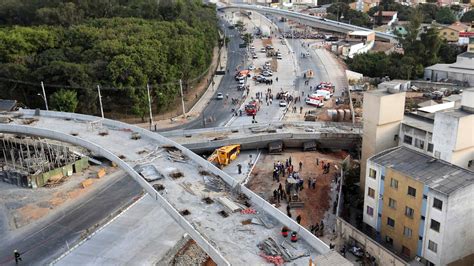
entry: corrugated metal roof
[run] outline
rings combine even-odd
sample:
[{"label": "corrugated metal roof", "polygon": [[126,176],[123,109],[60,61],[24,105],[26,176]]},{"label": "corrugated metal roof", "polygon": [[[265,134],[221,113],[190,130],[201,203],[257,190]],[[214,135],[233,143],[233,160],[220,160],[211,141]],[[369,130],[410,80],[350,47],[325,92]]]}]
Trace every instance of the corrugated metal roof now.
[{"label": "corrugated metal roof", "polygon": [[474,172],[435,158],[431,156],[424,154],[403,146],[401,146],[396,148],[384,151],[372,157],[370,160],[375,163],[395,170],[413,178],[423,183],[429,187],[435,190],[448,195],[460,188],[474,184]]}]

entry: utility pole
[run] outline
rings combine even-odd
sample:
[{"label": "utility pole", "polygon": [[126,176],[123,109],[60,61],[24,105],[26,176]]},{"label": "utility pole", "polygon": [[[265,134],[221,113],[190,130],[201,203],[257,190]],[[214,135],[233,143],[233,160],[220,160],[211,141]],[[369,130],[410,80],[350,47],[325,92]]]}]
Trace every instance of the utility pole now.
[{"label": "utility pole", "polygon": [[43,81],[41,81],[41,84],[43,96],[44,101],[46,110],[48,111],[49,110],[48,106],[47,99],[45,91],[45,89]]},{"label": "utility pole", "polygon": [[101,112],[102,119],[104,119],[104,115],[102,102],[101,98],[100,85],[97,85],[99,100]]},{"label": "utility pole", "polygon": [[147,89],[148,103],[149,107],[150,125],[150,130],[153,130],[153,122],[152,111],[151,102],[150,93],[149,84],[147,84]]},{"label": "utility pole", "polygon": [[180,87],[181,97],[182,107],[183,117],[186,118],[185,106],[184,103],[184,97],[182,83],[182,79],[179,80]]}]

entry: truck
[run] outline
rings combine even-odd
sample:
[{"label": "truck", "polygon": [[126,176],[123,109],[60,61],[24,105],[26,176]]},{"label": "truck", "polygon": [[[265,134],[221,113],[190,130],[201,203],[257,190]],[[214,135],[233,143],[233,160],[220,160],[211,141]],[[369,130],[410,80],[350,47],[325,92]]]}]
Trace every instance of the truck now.
[{"label": "truck", "polygon": [[305,103],[309,105],[314,106],[319,108],[324,106],[323,100],[323,96],[313,97],[309,96],[311,97],[306,98]]},{"label": "truck", "polygon": [[245,106],[245,111],[247,115],[251,116],[256,115],[259,109],[259,102],[256,100],[252,100],[246,105]]},{"label": "truck", "polygon": [[218,166],[218,167],[222,167],[228,165],[231,161],[235,160],[240,153],[241,146],[238,144],[233,144],[235,145],[230,145],[221,147],[217,149],[208,157],[208,161]]},{"label": "truck", "polygon": [[331,93],[329,91],[325,90],[320,89],[322,90],[318,90],[316,94],[316,96],[323,96],[324,98],[324,100],[329,100],[331,96]]}]

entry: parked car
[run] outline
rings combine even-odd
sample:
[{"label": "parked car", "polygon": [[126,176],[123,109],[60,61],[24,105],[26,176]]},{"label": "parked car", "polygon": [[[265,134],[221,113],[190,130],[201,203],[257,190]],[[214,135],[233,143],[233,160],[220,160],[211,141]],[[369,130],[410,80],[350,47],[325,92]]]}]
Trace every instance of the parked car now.
[{"label": "parked car", "polygon": [[280,60],[282,60],[282,56],[281,55],[277,55],[277,59]]},{"label": "parked car", "polygon": [[279,102],[279,106],[282,107],[287,107],[287,102],[283,100],[280,100]]},{"label": "parked car", "polygon": [[268,77],[272,76],[272,73],[269,71],[264,71],[262,74],[263,76]]},{"label": "parked car", "polygon": [[247,68],[250,70],[254,70],[255,68],[255,66],[253,65],[251,65]]},{"label": "parked car", "polygon": [[257,59],[258,58],[257,54],[253,54],[252,57],[253,59]]},{"label": "parked car", "polygon": [[216,99],[218,100],[222,100],[224,98],[223,94],[219,92],[220,93],[217,93]]},{"label": "parked car", "polygon": [[245,79],[240,79],[239,82],[239,84],[245,84]]},{"label": "parked car", "polygon": [[265,48],[261,48],[260,50],[262,53],[266,53],[266,49]]}]

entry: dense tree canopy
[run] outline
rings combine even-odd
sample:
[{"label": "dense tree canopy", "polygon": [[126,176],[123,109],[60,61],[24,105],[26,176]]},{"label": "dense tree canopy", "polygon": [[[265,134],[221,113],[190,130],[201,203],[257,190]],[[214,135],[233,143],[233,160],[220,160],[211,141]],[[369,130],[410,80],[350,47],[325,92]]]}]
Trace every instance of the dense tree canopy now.
[{"label": "dense tree canopy", "polygon": [[342,2],[338,2],[331,5],[327,10],[328,14],[329,14],[327,18],[330,19],[337,20],[359,26],[369,27],[371,26],[370,21],[370,17],[365,13],[355,10],[351,9],[347,3]]},{"label": "dense tree canopy", "polygon": [[150,84],[153,90],[154,101],[159,108],[166,108],[178,94],[177,80],[182,79],[186,81],[197,77],[207,70],[212,58],[212,51],[218,40],[215,10],[214,6],[207,6],[196,0],[156,1],[150,0],[137,0],[131,1],[109,0],[6,0],[0,3],[0,45],[0,97],[15,98],[29,105],[41,105],[41,99],[32,99],[27,95],[36,95],[38,88],[28,84],[5,81],[5,78],[24,81],[34,84],[43,81],[47,84],[56,84],[61,86],[47,88],[51,94],[57,90],[59,99],[63,98],[67,91],[58,90],[65,87],[77,88],[79,102],[78,111],[85,112],[95,111],[97,99],[95,92],[96,85],[100,84],[106,88],[117,88],[115,92],[103,97],[107,108],[129,108],[130,111],[143,117],[147,110],[140,107],[146,97],[146,84]]},{"label": "dense tree canopy", "polygon": [[463,16],[461,18],[461,22],[465,22],[470,23],[473,21],[474,21],[474,9],[472,10],[471,10],[463,14]]},{"label": "dense tree canopy", "polygon": [[456,17],[453,12],[449,7],[441,7],[436,13],[435,18],[438,23],[445,24],[451,24],[455,22],[456,21]]},{"label": "dense tree canopy", "polygon": [[400,43],[404,50],[404,54],[394,53],[387,55],[381,52],[355,55],[354,58],[347,60],[348,65],[351,70],[362,73],[367,76],[374,77],[381,77],[388,76],[392,78],[409,79],[413,79],[422,76],[424,67],[435,64],[439,62],[450,63],[454,62],[457,54],[461,52],[455,45],[450,45],[440,39],[437,28],[431,28],[421,34],[419,31],[422,20],[421,10],[417,9],[413,13],[409,23],[406,25],[407,33],[403,38],[400,38]]}]

